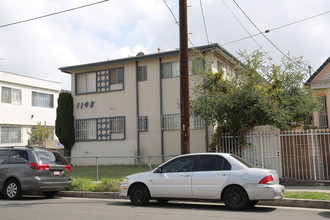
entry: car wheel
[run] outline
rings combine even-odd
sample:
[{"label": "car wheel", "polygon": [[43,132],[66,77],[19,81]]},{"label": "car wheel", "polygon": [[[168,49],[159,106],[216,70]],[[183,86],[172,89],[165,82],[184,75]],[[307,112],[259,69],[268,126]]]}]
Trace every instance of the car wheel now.
[{"label": "car wheel", "polygon": [[246,208],[249,202],[248,197],[244,189],[240,187],[236,186],[233,186],[229,188],[224,192],[223,199],[224,202],[226,207],[230,209],[239,210]]},{"label": "car wheel", "polygon": [[258,200],[250,200],[248,203],[248,207],[253,207],[260,201]]},{"label": "car wheel", "polygon": [[3,194],[5,198],[9,200],[13,200],[21,198],[22,194],[21,188],[19,183],[18,181],[13,179],[6,182],[4,187],[3,190]]},{"label": "car wheel", "polygon": [[147,205],[150,199],[150,195],[148,189],[143,185],[139,184],[139,185],[132,186],[134,187],[130,190],[129,196],[132,204],[135,205],[142,206]]},{"label": "car wheel", "polygon": [[58,191],[49,191],[47,192],[43,192],[44,195],[48,198],[54,198],[58,193]]}]

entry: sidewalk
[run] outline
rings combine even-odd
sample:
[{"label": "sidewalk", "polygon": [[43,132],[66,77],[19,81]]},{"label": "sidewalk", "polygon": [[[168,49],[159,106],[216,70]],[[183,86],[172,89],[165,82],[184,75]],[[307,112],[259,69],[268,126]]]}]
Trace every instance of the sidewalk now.
[{"label": "sidewalk", "polygon": [[[283,200],[265,201],[260,201],[257,205],[278,206],[298,207],[311,208],[330,209],[330,201],[313,200],[293,199],[281,199]],[[73,197],[92,198],[115,199],[129,199],[124,197],[120,197],[118,192],[85,192],[67,191],[59,192],[58,196],[67,197]],[[325,192],[330,193],[330,186],[285,186],[285,191],[306,191]]]}]

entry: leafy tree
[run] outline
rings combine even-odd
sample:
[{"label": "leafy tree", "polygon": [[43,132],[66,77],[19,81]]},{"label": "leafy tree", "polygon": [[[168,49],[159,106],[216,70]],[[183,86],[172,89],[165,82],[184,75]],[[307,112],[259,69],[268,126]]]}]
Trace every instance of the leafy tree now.
[{"label": "leafy tree", "polygon": [[225,79],[223,70],[217,73],[211,73],[210,63],[213,61],[206,57],[206,66],[205,71],[194,71],[199,72],[200,80],[194,88],[191,100],[191,113],[204,119],[210,124],[216,124],[219,133],[227,132],[236,135],[242,134],[252,129],[256,126],[265,125],[270,125],[282,129],[289,129],[293,127],[309,124],[313,111],[319,110],[320,104],[312,94],[310,89],[304,85],[304,78],[307,74],[306,64],[301,57],[297,58],[286,56],[281,60],[281,65],[270,65],[264,53],[257,51],[251,54],[242,51],[240,55],[243,59],[243,63],[242,67],[238,67],[239,76],[229,79]]},{"label": "leafy tree", "polygon": [[50,136],[51,130],[50,128],[46,128],[40,124],[42,123],[40,122],[38,122],[37,127],[36,129],[32,128],[31,130],[27,132],[30,137],[29,139],[30,143],[34,144],[38,144],[40,148],[41,147],[42,147],[44,143],[44,140],[48,138]]},{"label": "leafy tree", "polygon": [[63,92],[59,94],[57,112],[56,120],[55,125],[55,132],[60,141],[64,146],[65,152],[65,156],[71,156],[71,151],[72,147],[75,142],[74,124],[73,107],[73,99],[71,93],[63,93]]}]

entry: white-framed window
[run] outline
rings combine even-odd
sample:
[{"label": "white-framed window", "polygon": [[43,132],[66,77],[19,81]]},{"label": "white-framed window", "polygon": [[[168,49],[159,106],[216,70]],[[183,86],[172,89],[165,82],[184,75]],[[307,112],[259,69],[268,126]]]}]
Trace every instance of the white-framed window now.
[{"label": "white-framed window", "polygon": [[106,117],[102,118],[84,119],[79,119],[75,120],[75,135],[76,141],[89,141],[94,140],[92,141],[113,140],[125,140],[125,116],[118,116],[116,117]]},{"label": "white-framed window", "polygon": [[1,136],[1,143],[21,143],[21,127],[15,126],[1,126],[1,132],[0,130]]},{"label": "white-framed window", "polygon": [[20,89],[16,89],[7,87],[2,87],[1,96],[1,101],[2,103],[6,103],[18,105],[21,105],[22,101],[22,96],[21,91]]},{"label": "white-framed window", "polygon": [[227,66],[222,63],[223,62],[217,61],[217,71],[219,72],[223,71],[223,75],[224,74],[223,76],[226,80],[227,76]]},{"label": "white-framed window", "polygon": [[176,62],[163,63],[162,66],[162,77],[163,79],[170,78],[179,77],[180,75],[180,64],[177,60]]},{"label": "white-framed window", "polygon": [[139,66],[138,69],[138,80],[139,82],[143,81],[147,81],[147,66],[145,65],[143,66]]},{"label": "white-framed window", "polygon": [[32,106],[40,107],[53,108],[54,106],[54,101],[53,94],[49,94],[37,92],[32,91]]},{"label": "white-framed window", "polygon": [[77,94],[91,93],[96,92],[96,72],[93,72],[89,73],[84,73],[76,74],[76,90]]},{"label": "white-framed window", "polygon": [[148,116],[139,116],[138,119],[138,131],[141,132],[148,132]]}]

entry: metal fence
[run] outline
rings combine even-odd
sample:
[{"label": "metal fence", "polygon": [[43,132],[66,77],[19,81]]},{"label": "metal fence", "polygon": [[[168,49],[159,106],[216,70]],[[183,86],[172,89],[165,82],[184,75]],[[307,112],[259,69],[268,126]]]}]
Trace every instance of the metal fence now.
[{"label": "metal fence", "polygon": [[217,151],[237,154],[252,163],[261,168],[277,169],[280,177],[301,180],[330,181],[330,130],[306,130],[288,131],[280,132],[280,130],[263,127],[264,128],[249,132],[239,137],[235,137],[228,134],[223,134],[219,139]]}]

